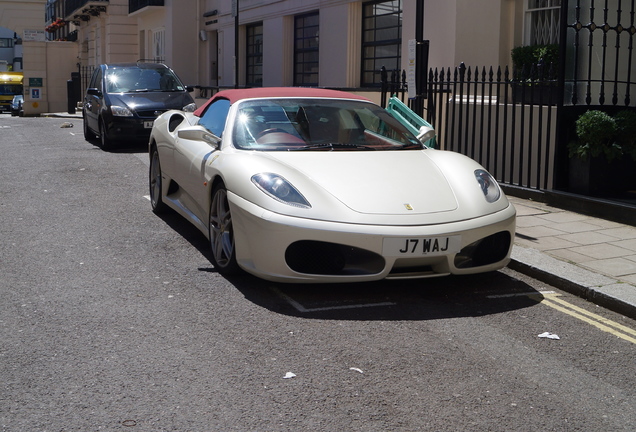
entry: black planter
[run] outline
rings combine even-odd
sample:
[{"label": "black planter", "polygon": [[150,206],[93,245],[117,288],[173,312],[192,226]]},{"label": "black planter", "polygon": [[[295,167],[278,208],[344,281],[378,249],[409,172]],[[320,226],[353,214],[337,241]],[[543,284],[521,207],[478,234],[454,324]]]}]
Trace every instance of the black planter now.
[{"label": "black planter", "polygon": [[625,157],[609,162],[603,157],[589,157],[585,159],[575,158],[569,158],[569,181],[568,190],[573,193],[584,195],[599,197],[618,197],[623,195],[628,191],[636,189],[636,164],[630,157]]},{"label": "black planter", "polygon": [[513,102],[530,105],[539,105],[550,106],[557,105],[559,97],[556,81],[554,82],[525,83],[519,82],[514,82],[511,84],[512,88],[512,94]]}]

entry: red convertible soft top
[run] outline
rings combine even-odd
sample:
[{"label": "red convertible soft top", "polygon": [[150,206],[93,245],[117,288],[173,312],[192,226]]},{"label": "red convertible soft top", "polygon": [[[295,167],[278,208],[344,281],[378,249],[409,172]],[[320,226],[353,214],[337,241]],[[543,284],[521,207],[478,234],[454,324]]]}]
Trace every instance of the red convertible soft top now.
[{"label": "red convertible soft top", "polygon": [[261,88],[239,89],[224,90],[217,93],[213,96],[203,105],[194,112],[195,115],[200,117],[210,104],[217,99],[226,99],[233,103],[242,99],[259,98],[287,98],[291,97],[312,98],[331,98],[350,99],[371,101],[364,97],[343,91],[315,88],[287,87],[263,87]]}]

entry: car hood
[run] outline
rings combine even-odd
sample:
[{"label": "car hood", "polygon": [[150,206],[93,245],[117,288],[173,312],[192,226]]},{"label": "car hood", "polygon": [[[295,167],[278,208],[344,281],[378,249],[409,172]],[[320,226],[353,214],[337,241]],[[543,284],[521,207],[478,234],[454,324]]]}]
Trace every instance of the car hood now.
[{"label": "car hood", "polygon": [[110,105],[123,105],[136,111],[152,110],[158,110],[181,109],[185,106],[193,102],[192,97],[186,92],[141,92],[137,93],[121,93],[109,94]]},{"label": "car hood", "polygon": [[427,150],[419,151],[338,152],[294,152],[268,153],[271,157],[299,172],[309,180],[321,187],[348,207],[358,213],[384,215],[410,215],[449,212],[457,209],[458,205],[456,196],[448,180],[433,160],[427,154]]}]

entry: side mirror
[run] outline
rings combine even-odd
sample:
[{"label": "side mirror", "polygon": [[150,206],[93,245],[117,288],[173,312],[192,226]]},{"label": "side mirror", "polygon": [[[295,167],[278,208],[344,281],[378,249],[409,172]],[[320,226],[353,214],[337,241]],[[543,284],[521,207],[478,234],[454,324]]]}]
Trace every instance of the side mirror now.
[{"label": "side mirror", "polygon": [[419,130],[417,137],[420,142],[424,143],[435,137],[435,130],[431,127],[426,126],[422,126]]},{"label": "side mirror", "polygon": [[202,126],[196,126],[192,126],[180,129],[177,133],[178,137],[182,139],[192,140],[197,141],[203,141],[216,148],[218,148],[222,139],[206,129]]},{"label": "side mirror", "polygon": [[97,88],[88,88],[86,91],[88,95],[97,96],[95,97],[100,97],[102,96],[102,92]]}]

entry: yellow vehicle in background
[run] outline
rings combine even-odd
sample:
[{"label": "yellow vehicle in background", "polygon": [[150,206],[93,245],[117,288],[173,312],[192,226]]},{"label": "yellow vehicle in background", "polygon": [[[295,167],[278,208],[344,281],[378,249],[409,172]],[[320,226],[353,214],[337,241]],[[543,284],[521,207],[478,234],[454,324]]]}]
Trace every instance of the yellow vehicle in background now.
[{"label": "yellow vehicle in background", "polygon": [[10,111],[12,101],[14,96],[23,94],[23,72],[0,72],[0,111]]}]

